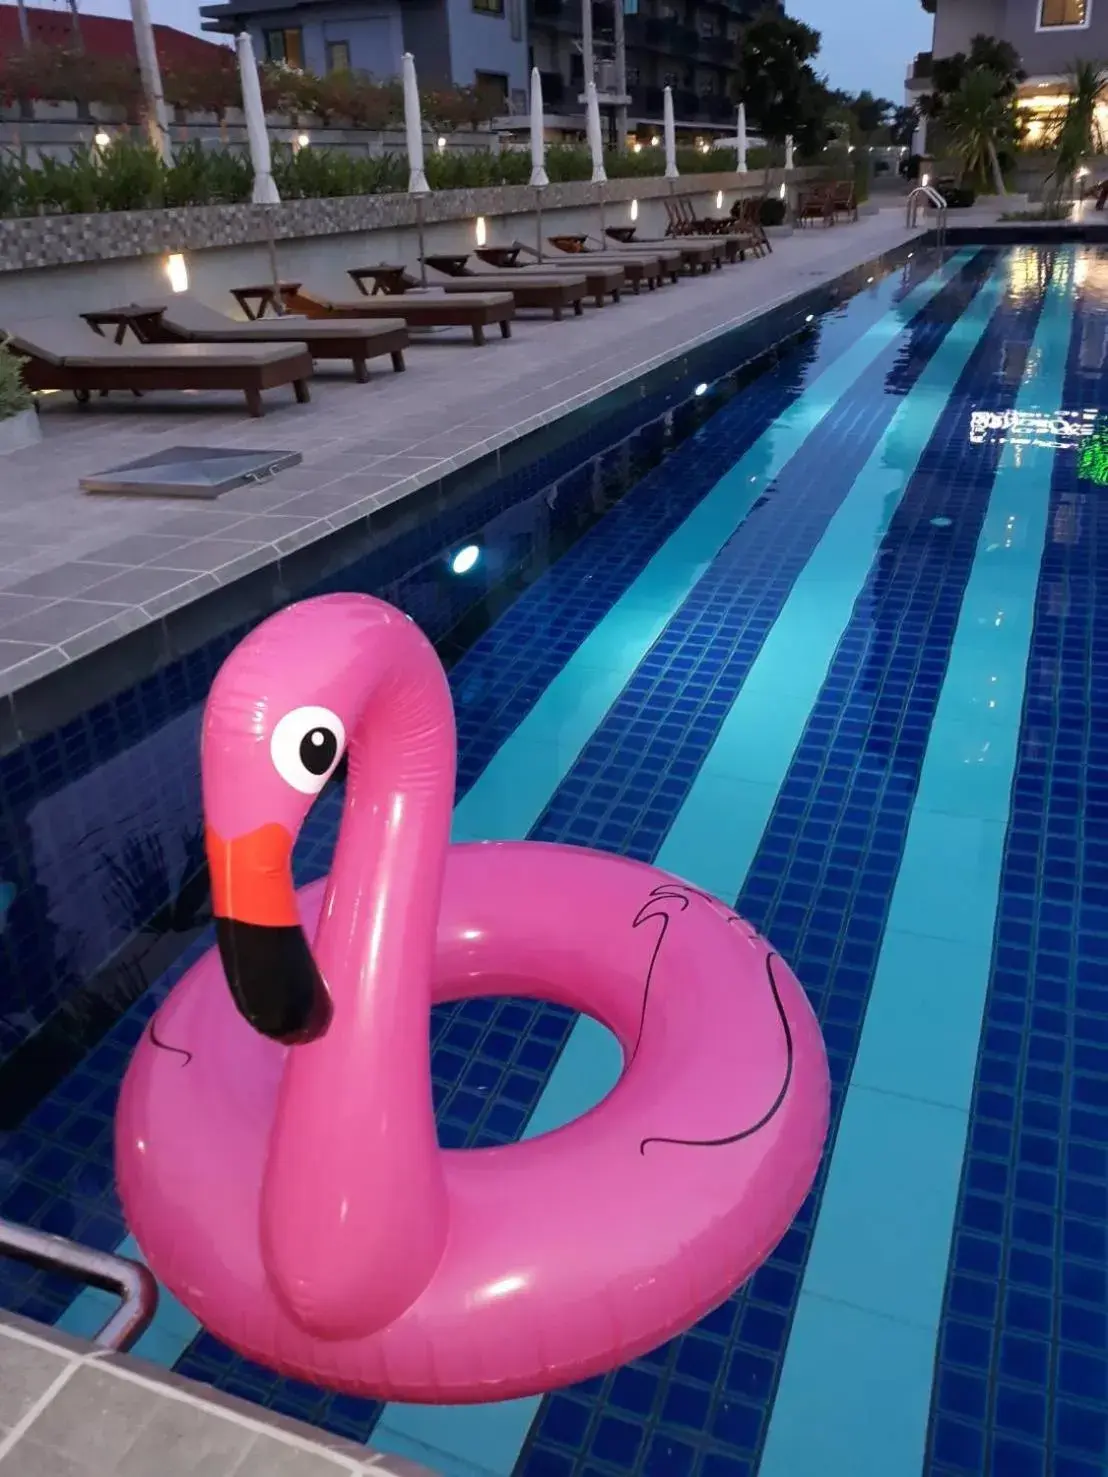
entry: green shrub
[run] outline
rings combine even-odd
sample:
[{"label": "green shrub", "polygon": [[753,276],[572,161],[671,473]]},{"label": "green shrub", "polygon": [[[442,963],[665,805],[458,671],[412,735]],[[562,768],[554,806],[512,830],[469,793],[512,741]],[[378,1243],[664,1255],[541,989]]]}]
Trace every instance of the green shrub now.
[{"label": "green shrub", "polygon": [[762,200],[759,209],[759,217],[762,227],[774,227],[784,223],[786,215],[786,202],[778,196],[768,196]]},{"label": "green shrub", "polygon": [[[169,167],[149,144],[121,136],[103,149],[76,148],[67,161],[47,157],[32,165],[12,151],[0,159],[0,217],[75,214],[245,202],[250,200],[253,176],[248,156],[239,149],[207,148],[195,140],[179,146]],[[407,188],[408,164],[404,154],[370,155],[323,147],[294,149],[288,144],[273,144],[273,174],[281,199],[326,198],[400,192]],[[428,149],[424,167],[433,190],[527,184],[532,169],[529,150],[473,151]],[[657,147],[636,153],[608,151],[605,168],[611,179],[659,177],[664,171],[664,152]],[[546,167],[552,183],[590,180],[593,167],[587,148],[555,144],[547,150]],[[733,149],[709,149],[678,149],[678,168],[683,175],[734,171],[736,162]]]},{"label": "green shrub", "polygon": [[8,347],[8,340],[0,340],[0,420],[12,417],[32,406],[33,399],[23,380],[22,368],[25,361]]}]

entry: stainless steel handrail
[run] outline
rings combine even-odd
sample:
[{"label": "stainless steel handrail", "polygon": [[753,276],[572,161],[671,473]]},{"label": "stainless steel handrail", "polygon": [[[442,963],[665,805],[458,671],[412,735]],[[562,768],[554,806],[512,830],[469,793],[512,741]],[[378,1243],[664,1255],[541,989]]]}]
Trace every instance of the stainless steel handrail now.
[{"label": "stainless steel handrail", "polygon": [[122,1303],[95,1336],[93,1342],[102,1348],[120,1352],[130,1349],[150,1325],[156,1312],[158,1296],[156,1280],[145,1265],[134,1260],[88,1248],[70,1240],[0,1219],[0,1256],[8,1256],[48,1271],[60,1272],[118,1296]]},{"label": "stainless steel handrail", "polygon": [[916,226],[920,200],[924,198],[937,212],[938,216],[936,232],[939,248],[945,247],[948,207],[946,199],[940,192],[930,185],[917,185],[907,197],[906,224],[909,229]]}]

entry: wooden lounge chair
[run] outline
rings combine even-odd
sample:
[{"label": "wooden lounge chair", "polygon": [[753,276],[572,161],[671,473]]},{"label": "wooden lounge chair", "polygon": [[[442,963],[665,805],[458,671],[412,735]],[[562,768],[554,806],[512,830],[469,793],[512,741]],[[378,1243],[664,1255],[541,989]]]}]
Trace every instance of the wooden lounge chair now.
[{"label": "wooden lounge chair", "polygon": [[281,291],[283,304],[288,312],[316,320],[361,318],[383,320],[402,318],[409,329],[456,326],[470,328],[475,345],[482,346],[486,343],[485,328],[498,326],[502,338],[509,339],[516,304],[509,293],[488,292],[463,296],[427,293],[382,297],[363,297],[338,301],[300,287]]},{"label": "wooden lounge chair", "polygon": [[828,190],[828,203],[834,217],[841,214],[850,221],[857,221],[859,214],[855,183],[851,180],[841,180],[833,183]]},{"label": "wooden lounge chair", "polygon": [[5,323],[5,330],[13,349],[24,358],[23,380],[31,391],[71,390],[80,404],[87,404],[95,392],[183,390],[200,391],[231,390],[243,392],[251,415],[263,416],[262,390],[292,384],[298,403],[310,401],[308,380],[312,372],[312,359],[304,344],[117,344],[97,334],[79,320],[43,317]]},{"label": "wooden lounge chair", "polygon": [[651,291],[663,284],[667,278],[676,284],[683,264],[678,250],[626,251],[589,246],[587,236],[572,234],[551,236],[546,239],[554,254],[554,261],[564,257],[576,262],[583,257],[596,256],[599,262],[621,266],[634,293],[638,294],[644,283]]},{"label": "wooden lounge chair", "polygon": [[[614,303],[618,303],[626,283],[626,277],[621,268],[614,265],[594,269],[584,264],[578,265],[559,260],[548,261],[529,258],[526,262],[516,261],[510,265],[495,265],[482,256],[483,247],[475,250],[478,261],[474,264],[461,254],[428,255],[426,265],[439,275],[435,280],[447,289],[446,277],[452,282],[467,281],[474,285],[504,284],[506,290],[516,291],[516,283],[532,283],[537,279],[548,281],[572,280],[584,287],[583,297],[591,297],[597,307],[603,307],[609,295]],[[517,253],[519,248],[514,246],[510,250]]]},{"label": "wooden lounge chair", "polygon": [[768,196],[742,196],[731,206],[729,231],[749,240],[751,249],[757,257],[772,253],[772,246],[762,220],[762,208]]},{"label": "wooden lounge chair", "polygon": [[412,299],[457,294],[468,298],[510,291],[516,310],[550,310],[555,321],[560,321],[566,308],[580,316],[587,287],[583,278],[548,277],[525,284],[503,283],[493,274],[456,277],[437,270],[431,273],[428,286],[423,286],[418,278],[404,267],[387,262],[347,270],[361,294],[376,301],[389,300],[400,297],[407,301]]},{"label": "wooden lounge chair", "polygon": [[721,268],[728,255],[723,244],[710,237],[698,238],[691,237],[662,239],[654,238],[639,238],[635,226],[606,227],[605,235],[617,250],[649,252],[653,248],[660,248],[678,252],[684,269],[691,275],[701,272],[709,273],[713,267]]},{"label": "wooden lounge chair", "polygon": [[369,379],[367,360],[388,354],[397,373],[405,369],[404,352],[410,342],[408,327],[402,316],[382,317],[379,321],[339,320],[317,321],[289,316],[242,321],[231,318],[188,294],[179,294],[156,304],[131,305],[129,322],[144,342],[251,343],[303,343],[314,360],[330,359],[351,360],[356,381],[364,383]]},{"label": "wooden lounge chair", "polygon": [[835,213],[831,203],[829,188],[826,184],[819,184],[800,191],[798,197],[795,215],[798,224],[802,225],[813,220],[822,220],[825,226],[834,225]]},{"label": "wooden lounge chair", "polygon": [[752,250],[756,255],[761,254],[762,242],[753,238],[744,227],[736,227],[730,217],[712,218],[699,218],[695,216],[691,202],[686,199],[664,201],[668,219],[667,235],[679,240],[688,238],[701,239],[706,238],[722,242],[730,262],[743,259],[747,250]]}]

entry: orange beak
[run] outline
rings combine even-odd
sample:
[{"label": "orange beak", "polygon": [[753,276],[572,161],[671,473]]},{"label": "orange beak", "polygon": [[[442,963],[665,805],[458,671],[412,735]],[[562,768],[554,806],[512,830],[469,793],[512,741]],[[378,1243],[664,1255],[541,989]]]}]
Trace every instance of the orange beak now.
[{"label": "orange beak", "polygon": [[206,830],[206,844],[212,887],[213,911],[216,917],[268,927],[300,926],[291,873],[292,835],[278,823],[271,823],[229,841],[224,840],[209,826]]},{"label": "orange beak", "polygon": [[312,1040],[328,1028],[331,1010],[330,998],[303,933],[291,873],[292,835],[283,827],[273,822],[227,842],[209,827],[206,836],[218,949],[229,989],[242,1016],[261,1034],[290,1045]]}]

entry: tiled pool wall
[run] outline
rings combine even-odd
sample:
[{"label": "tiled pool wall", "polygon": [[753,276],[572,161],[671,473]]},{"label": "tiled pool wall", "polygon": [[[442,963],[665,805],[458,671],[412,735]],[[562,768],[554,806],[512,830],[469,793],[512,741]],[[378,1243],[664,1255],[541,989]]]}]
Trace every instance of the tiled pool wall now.
[{"label": "tiled pool wall", "polygon": [[[229,628],[124,691],[104,691],[111,678],[89,661],[82,712],[0,757],[0,1130],[14,1126],[140,993],[182,954],[209,918],[199,796],[198,737],[201,706],[221,662],[254,619],[242,621],[233,590],[212,596],[202,618],[210,631],[215,600],[227,593]],[[926,273],[920,254],[905,249],[812,290],[456,474],[413,494],[371,525],[334,535],[328,576],[296,582],[296,565],[282,574],[284,600],[341,589],[372,591],[409,612],[438,644],[448,664],[563,549],[652,463],[688,435],[776,351],[819,329],[810,323],[893,270]],[[449,574],[443,552],[480,537],[487,555],[465,579]],[[491,730],[483,743],[469,746],[458,784],[469,784],[499,740]],[[478,722],[484,695],[456,691],[460,729]],[[319,556],[309,552],[301,566],[317,572]]]}]

